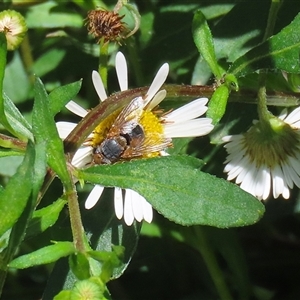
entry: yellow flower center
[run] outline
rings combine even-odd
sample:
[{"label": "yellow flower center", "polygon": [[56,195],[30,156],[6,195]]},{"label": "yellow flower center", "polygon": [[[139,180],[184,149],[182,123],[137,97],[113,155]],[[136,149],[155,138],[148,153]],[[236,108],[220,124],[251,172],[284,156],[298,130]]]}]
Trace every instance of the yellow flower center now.
[{"label": "yellow flower center", "polygon": [[[159,118],[156,114],[151,111],[144,110],[139,120],[136,121],[142,126],[144,135],[143,145],[144,145],[143,149],[145,149],[141,156],[141,157],[146,158],[152,157],[159,156],[159,152],[151,150],[154,146],[159,145],[165,142],[165,139],[163,133],[163,126]],[[90,145],[94,148],[101,144],[107,137],[107,135],[113,124],[120,113],[121,110],[118,110],[112,114],[104,120],[94,129],[93,136],[89,142]]]},{"label": "yellow flower center", "polygon": [[[145,145],[159,145],[159,144],[163,143],[164,139],[163,132],[163,128],[162,124],[157,116],[151,111],[144,111],[140,119],[139,123],[143,126],[145,137],[145,142],[144,140]],[[154,157],[159,156],[159,152],[151,152],[147,153],[144,153],[143,157]]]},{"label": "yellow flower center", "polygon": [[105,119],[95,128],[93,133],[93,137],[90,143],[92,147],[96,148],[95,147],[103,142],[107,135],[109,131],[117,117],[120,112],[120,110],[117,110]]}]

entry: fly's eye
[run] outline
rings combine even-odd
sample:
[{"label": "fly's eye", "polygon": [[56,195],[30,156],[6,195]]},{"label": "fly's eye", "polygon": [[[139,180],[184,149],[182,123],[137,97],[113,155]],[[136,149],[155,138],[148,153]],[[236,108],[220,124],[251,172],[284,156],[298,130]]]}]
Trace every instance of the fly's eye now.
[{"label": "fly's eye", "polygon": [[135,129],[134,127],[131,133],[132,138],[138,138],[144,135],[144,131],[141,125],[139,125],[139,124],[135,126]]},{"label": "fly's eye", "polygon": [[130,145],[132,140],[137,139],[143,138],[144,136],[144,131],[141,125],[137,124],[130,132],[120,135],[122,136],[126,139],[127,143],[127,145]]}]

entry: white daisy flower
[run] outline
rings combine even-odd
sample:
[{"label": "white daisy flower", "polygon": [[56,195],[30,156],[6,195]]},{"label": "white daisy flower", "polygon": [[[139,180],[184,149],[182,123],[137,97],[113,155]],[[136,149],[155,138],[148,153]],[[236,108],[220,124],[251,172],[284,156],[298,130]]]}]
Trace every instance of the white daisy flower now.
[{"label": "white daisy flower", "polygon": [[268,122],[256,121],[252,127],[244,134],[226,136],[222,140],[227,143],[225,146],[228,154],[224,171],[226,172],[229,180],[234,180],[244,190],[255,196],[261,200],[266,200],[272,191],[274,199],[281,195],[287,200],[290,196],[290,190],[295,185],[300,188],[300,106],[289,114],[284,110],[278,118],[272,116]]},{"label": "white daisy flower", "polygon": [[[135,98],[126,106],[110,116],[97,126],[84,144],[74,155],[72,163],[75,167],[82,168],[94,163],[113,163],[134,158],[142,158],[168,155],[164,150],[172,144],[172,138],[179,137],[195,137],[207,134],[213,129],[212,120],[208,118],[198,118],[206,112],[208,98],[199,98],[171,112],[163,114],[161,110],[157,111],[153,110],[166,96],[166,90],[159,90],[166,80],[169,70],[169,66],[166,62],[158,71],[146,95]],[[151,222],[153,217],[152,207],[143,196],[130,189],[123,190],[115,186],[114,199],[115,212],[118,219],[124,218],[126,224],[131,225],[134,220]],[[121,91],[128,90],[127,64],[123,54],[119,51],[116,56],[115,67]],[[97,184],[89,195],[85,203],[86,209],[91,209],[99,200],[104,188]],[[95,89],[101,101],[105,101],[107,95],[102,81],[98,72],[93,71],[92,78]],[[57,125],[60,136],[64,140],[77,124],[66,122],[58,122]],[[87,111],[72,101],[65,106],[71,111],[81,117],[86,115]],[[108,136],[115,127],[121,126],[123,120],[123,135],[117,138]],[[120,139],[126,144],[121,146]],[[130,145],[134,140],[135,146]]]}]

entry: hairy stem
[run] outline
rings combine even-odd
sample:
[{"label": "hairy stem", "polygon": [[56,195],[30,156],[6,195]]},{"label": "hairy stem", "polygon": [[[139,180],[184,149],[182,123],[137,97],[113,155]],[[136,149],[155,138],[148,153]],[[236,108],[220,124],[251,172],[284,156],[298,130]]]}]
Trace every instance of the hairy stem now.
[{"label": "hairy stem", "polygon": [[104,40],[102,40],[100,44],[100,48],[99,63],[98,71],[99,73],[105,88],[106,90],[107,88],[107,73],[108,55],[108,42],[104,42]]},{"label": "hairy stem", "polygon": [[72,174],[71,170],[72,166],[68,166],[68,168],[70,181],[65,184],[65,196],[67,197],[69,210],[71,227],[73,237],[73,241],[75,248],[80,252],[84,252],[85,250],[84,237],[84,230],[81,218],[80,209],[79,207],[75,184],[74,185],[75,180],[72,175]]},{"label": "hairy stem", "polygon": [[[259,74],[259,80],[258,101],[258,109],[259,119],[263,122],[265,122],[268,127],[270,114],[267,107],[266,86],[266,78],[267,80],[266,71]],[[272,35],[274,28],[277,16],[280,6],[280,0],[272,0],[271,5],[269,12],[265,33],[263,38],[263,42],[265,41]]]}]

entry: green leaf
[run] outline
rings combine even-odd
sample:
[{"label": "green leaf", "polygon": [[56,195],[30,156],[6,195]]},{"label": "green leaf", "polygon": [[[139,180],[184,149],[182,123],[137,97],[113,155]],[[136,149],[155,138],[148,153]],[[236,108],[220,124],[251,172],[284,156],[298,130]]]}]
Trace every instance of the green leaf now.
[{"label": "green leaf", "polygon": [[32,129],[31,126],[23,116],[10,98],[4,93],[3,92],[4,104],[5,112],[7,119],[11,125],[11,126],[16,133],[18,133],[17,135],[20,139],[25,140],[29,139],[33,141]]},{"label": "green leaf", "polygon": [[33,128],[35,135],[36,140],[40,142],[46,144],[47,154],[47,158],[48,162],[51,167],[57,174],[65,185],[68,185],[70,181],[69,175],[67,169],[64,153],[63,143],[58,134],[57,130],[52,114],[51,114],[48,96],[42,83],[40,79],[36,77],[35,86],[35,99],[33,111]]},{"label": "green leaf", "polygon": [[[0,149],[0,158],[4,157],[17,156],[24,156],[24,153],[20,152],[21,151],[17,151],[6,149]],[[1,142],[0,145],[1,147]],[[0,173],[2,173],[1,171]]]},{"label": "green leaf", "polygon": [[58,7],[58,4],[54,2],[47,2],[31,6],[27,14],[27,18],[26,19],[28,28],[57,28],[72,27],[76,27],[81,28],[83,24],[83,18],[78,14],[74,13],[66,8],[64,10],[62,6],[60,6],[57,11],[55,8]]},{"label": "green leaf", "polygon": [[[11,261],[20,245],[24,238],[27,226],[32,217],[33,210],[34,210],[36,205],[39,191],[44,179],[46,171],[46,152],[43,144],[39,143],[35,145],[35,158],[34,165],[30,166],[32,170],[33,176],[31,183],[32,192],[29,201],[28,201],[24,210],[13,227],[10,234],[9,243],[5,253],[5,257],[6,265]],[[34,147],[30,141],[28,144],[29,147]]]},{"label": "green leaf", "polygon": [[53,70],[58,66],[66,54],[66,50],[60,49],[50,49],[50,50],[46,52],[40,57],[36,60],[32,68],[33,73],[37,76],[41,77]]},{"label": "green leaf", "polygon": [[102,251],[89,251],[88,254],[90,256],[94,259],[102,263],[101,266],[101,272],[100,277],[102,281],[107,282],[111,279],[115,269],[121,265],[121,259],[123,258],[125,249],[123,246],[114,246],[110,252]]},{"label": "green leaf", "polygon": [[[28,99],[29,89],[30,91],[31,86],[28,74],[25,68],[25,66],[21,58],[19,51],[15,51],[13,55],[13,59],[8,63],[5,72],[4,83],[4,90],[14,102],[16,104],[23,102]],[[18,87],[16,89],[16,82]]]},{"label": "green leaf", "polygon": [[57,220],[62,209],[68,201],[61,199],[59,199],[50,205],[41,209],[34,211],[32,218],[28,226],[26,234],[26,237],[30,237],[38,234],[44,231],[48,228],[52,226]]},{"label": "green leaf", "polygon": [[34,149],[29,143],[23,162],[17,170],[16,174],[10,179],[4,190],[0,192],[0,236],[9,229],[13,226],[22,213],[30,196],[32,189],[32,180],[33,176],[32,171],[32,167],[34,163],[35,153]]},{"label": "green leaf", "polygon": [[299,31],[300,23],[300,12],[292,22],[278,33],[270,38],[265,42],[257,46],[235,61],[229,69],[229,72],[237,76],[243,76],[261,69],[276,69],[283,70],[290,73],[299,73],[300,71],[299,51],[300,45],[300,35]]},{"label": "green leaf", "polygon": [[[128,266],[136,249],[139,237],[141,227],[141,223],[136,222],[131,226],[125,225],[123,221],[116,218],[112,199],[111,189],[105,189],[103,196],[97,205],[90,210],[82,209],[82,219],[86,234],[92,249],[102,252],[105,251],[109,253],[113,250],[117,253],[121,263],[118,267],[114,267],[111,279],[114,279],[120,277]],[[44,295],[45,299],[51,299],[63,289],[71,289],[74,285],[77,279],[70,270],[67,259],[62,259],[56,263],[48,281],[48,283]],[[102,264],[90,257],[90,267],[94,276],[100,276],[102,269]],[[126,248],[122,257],[119,253],[117,246]]]},{"label": "green leaf", "polygon": [[[140,229],[141,229],[141,224],[136,222],[131,226],[125,225],[123,221],[116,218],[112,200],[113,198],[112,189],[105,189],[103,196],[97,205],[90,210],[82,210],[82,219],[85,230],[90,242],[91,248],[97,251],[110,253],[114,248],[114,252],[117,246],[126,248],[124,254],[120,259],[121,263],[118,267],[114,268],[112,279],[121,276],[131,260],[136,248],[138,242]],[[95,263],[95,269],[98,265],[99,275],[101,272],[101,265]]]},{"label": "green leaf", "polygon": [[18,257],[9,263],[9,267],[19,269],[23,269],[34,266],[46,264],[56,261],[61,258],[69,255],[76,252],[74,246],[72,242],[55,242],[55,244],[45,247],[28,254]]},{"label": "green leaf", "polygon": [[214,48],[212,35],[203,13],[199,9],[195,14],[193,20],[192,28],[194,41],[197,47],[199,52],[203,57],[209,65],[213,73],[217,79],[221,79],[222,75],[219,67],[217,61]]},{"label": "green leaf", "polygon": [[[259,44],[262,40],[270,5],[269,1],[260,1],[259,8],[256,1],[247,1],[246,6],[244,1],[237,1],[229,12],[216,22],[213,22],[214,43],[217,57],[219,59],[224,58],[229,63],[231,63],[251,49]],[[253,17],[255,14],[255,22]]]},{"label": "green leaf", "polygon": [[91,276],[90,271],[90,267],[88,259],[86,255],[82,253],[78,252],[80,253],[75,253],[69,256],[69,264],[72,271],[79,280],[82,280],[87,279]]},{"label": "green leaf", "polygon": [[70,290],[64,290],[62,291],[53,298],[53,300],[70,300],[71,294],[72,291]]},{"label": "green leaf", "polygon": [[[25,157],[15,156],[11,156],[13,157],[1,157],[0,159],[0,163],[1,167],[0,172],[1,175],[11,177],[16,173],[18,168],[21,164],[24,158]],[[24,156],[24,152],[23,155]]]},{"label": "green leaf", "polygon": [[211,98],[208,105],[207,117],[211,118],[214,121],[212,122],[214,125],[218,123],[223,116],[226,110],[227,103],[229,95],[229,89],[227,85],[223,84],[216,89]]},{"label": "green leaf", "polygon": [[142,195],[162,214],[169,219],[177,223],[184,225],[193,225],[198,224],[214,226],[224,228],[224,227],[243,226],[252,224],[258,221],[264,213],[264,206],[255,198],[242,190],[237,186],[224,180],[198,170],[199,162],[197,159],[190,157],[177,156],[173,157],[162,157],[158,158],[137,160],[126,163],[109,166],[96,166],[79,172],[78,177],[81,179],[106,186],[117,186],[123,188],[130,188],[136,191]]},{"label": "green leaf", "polygon": [[53,90],[49,95],[49,104],[52,114],[54,115],[61,111],[62,108],[71,100],[77,95],[81,87],[82,81],[83,80],[80,80],[73,83],[62,86],[59,87]]}]

